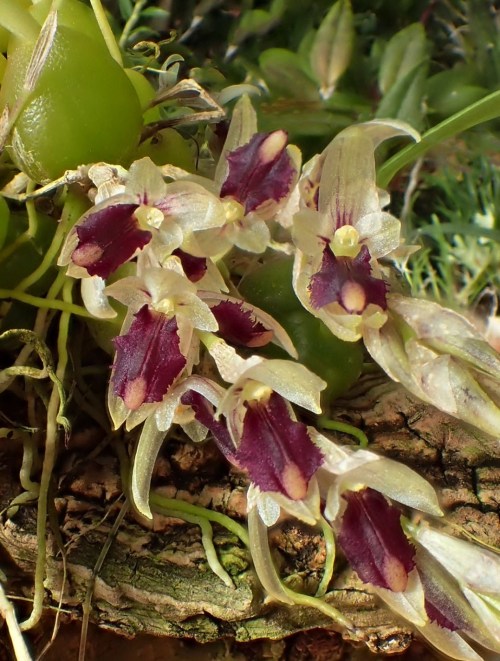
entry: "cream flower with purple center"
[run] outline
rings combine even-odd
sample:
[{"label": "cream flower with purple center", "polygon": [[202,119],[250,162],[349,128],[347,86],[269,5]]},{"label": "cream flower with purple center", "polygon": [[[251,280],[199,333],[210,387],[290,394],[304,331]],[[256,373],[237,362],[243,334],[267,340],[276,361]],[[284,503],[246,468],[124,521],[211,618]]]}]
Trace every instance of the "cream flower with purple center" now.
[{"label": "cream flower with purple center", "polygon": [[[299,174],[301,159],[300,151],[295,147],[287,144],[287,133],[281,129],[268,133],[258,133],[255,113],[248,98],[244,95],[235,106],[227,137],[218,164],[213,182],[206,182],[207,187],[218,197],[225,210],[225,223],[220,227],[191,235],[184,246],[195,255],[222,255],[234,246],[251,253],[262,253],[273,244],[269,223],[276,219],[287,203],[296,185]],[[199,177],[195,180],[204,183]]]},{"label": "cream flower with purple center", "polygon": [[184,372],[189,374],[197,357],[198,340],[193,330],[217,331],[218,324],[208,305],[198,297],[196,286],[187,279],[184,274],[173,269],[161,268],[144,269],[142,277],[127,277],[109,286],[106,290],[106,294],[118,300],[129,308],[120,335],[115,341],[116,353],[108,393],[108,406],[115,428],[126,422],[127,429],[131,429],[148,417],[159,405],[171,387]]},{"label": "cream flower with purple center", "polygon": [[387,287],[377,261],[400,246],[400,224],[397,219],[381,209],[388,203],[387,196],[377,190],[374,151],[381,142],[396,136],[408,136],[419,140],[418,134],[410,127],[402,122],[387,120],[375,120],[347,128],[337,135],[324,152],[306,165],[299,186],[302,208],[295,215],[293,225],[293,240],[296,246],[294,269],[294,287],[298,297],[306,309],[325,323],[335,335],[344,340],[354,341],[360,338],[362,324],[380,328],[386,320],[386,297]]},{"label": "cream flower with purple center", "polygon": [[68,235],[57,264],[68,265],[68,275],[85,278],[96,276],[106,280],[121,265],[130,260],[147,246],[151,247],[160,259],[181,246],[185,234],[204,229],[221,226],[225,220],[225,213],[222,203],[202,186],[194,182],[182,182],[165,183],[159,169],[146,157],[132,164],[123,185],[106,185],[102,183],[99,187],[98,202],[82,216]]}]

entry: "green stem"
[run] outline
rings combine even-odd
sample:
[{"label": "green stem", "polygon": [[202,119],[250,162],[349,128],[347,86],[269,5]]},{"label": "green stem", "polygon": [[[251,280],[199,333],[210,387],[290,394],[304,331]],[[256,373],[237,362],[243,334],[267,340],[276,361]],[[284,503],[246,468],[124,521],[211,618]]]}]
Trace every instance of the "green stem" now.
[{"label": "green stem", "polygon": [[318,419],[318,426],[324,429],[346,433],[354,437],[358,440],[360,447],[368,447],[369,441],[365,433],[360,429],[350,424],[329,419],[321,415]]},{"label": "green stem", "polygon": [[329,523],[321,516],[320,523],[324,539],[325,540],[326,554],[323,572],[323,576],[319,585],[315,597],[323,597],[326,593],[332,578],[333,574],[336,552],[334,533]]},{"label": "green stem", "polygon": [[431,148],[441,143],[452,136],[467,130],[479,124],[500,117],[500,91],[496,91],[443,121],[425,133],[420,142],[410,145],[399,152],[382,165],[378,172],[377,183],[381,188],[385,188],[399,170],[416,160]]},{"label": "green stem", "polygon": [[[80,196],[68,192],[66,198],[62,213],[61,218],[51,243],[40,265],[30,274],[23,279],[16,287],[16,292],[24,292],[41,278],[52,265],[56,257],[59,253],[61,245],[69,230],[87,208],[86,201]],[[31,200],[25,203],[27,208],[34,206],[34,201]],[[36,234],[32,231],[32,236]]]},{"label": "green stem", "polygon": [[228,588],[235,588],[230,576],[223,567],[218,558],[216,550],[213,541],[213,530],[209,521],[204,517],[191,515],[184,512],[179,512],[178,508],[172,509],[167,509],[157,506],[152,509],[160,514],[171,517],[180,518],[185,521],[199,526],[202,534],[202,544],[204,548],[207,562],[212,572],[218,576]]},{"label": "green stem", "polygon": [[295,604],[304,606],[314,608],[322,612],[340,625],[352,631],[354,628],[353,623],[347,618],[337,609],[325,601],[316,597],[295,592],[284,585],[282,585],[284,591]]},{"label": "green stem", "polygon": [[174,510],[180,513],[181,519],[184,514],[197,516],[216,523],[222,526],[238,537],[242,541],[245,546],[249,547],[249,538],[247,530],[240,524],[236,522],[228,516],[199,506],[193,505],[181,500],[166,498],[155,492],[150,492],[150,503],[152,507],[158,506],[163,509]]},{"label": "green stem", "polygon": [[100,29],[109,52],[111,56],[119,65],[123,67],[123,61],[121,53],[105,13],[101,0],[90,0],[90,2]]},{"label": "green stem", "polygon": [[1,0],[0,5],[0,25],[14,35],[18,36],[27,41],[31,42],[35,42],[40,32],[40,26],[27,10],[27,9],[15,0]]},{"label": "green stem", "polygon": [[138,21],[142,10],[146,4],[147,4],[148,0],[136,0],[133,10],[131,14],[126,22],[119,40],[118,44],[121,49],[125,48],[127,40],[132,30]]},{"label": "green stem", "polygon": [[68,303],[56,299],[42,298],[14,290],[4,289],[0,288],[0,299],[14,299],[39,308],[57,310],[87,318],[96,319],[86,309],[81,306],[72,303]]},{"label": "green stem", "polygon": [[[57,457],[58,439],[58,427],[62,417],[61,406],[63,402],[63,397],[60,386],[54,381],[47,411],[47,424],[44,456],[40,484],[37,515],[37,528],[38,550],[35,571],[33,609],[28,619],[21,623],[21,630],[25,631],[34,627],[39,621],[43,611],[44,589],[44,581],[46,566],[46,525],[48,509],[48,494],[54,466]],[[62,312],[60,320],[57,342],[59,357],[55,378],[59,384],[63,382],[68,360],[67,343],[69,331],[70,312]],[[70,298],[70,287],[74,284],[68,281],[64,288],[65,299]]]},{"label": "green stem", "polygon": [[[11,243],[4,248],[0,253],[0,264],[16,251],[25,243],[35,237],[38,224],[38,217],[34,206],[26,204],[28,219],[28,228]],[[27,194],[31,194],[33,191],[35,186],[34,182],[30,181],[27,186]]]}]

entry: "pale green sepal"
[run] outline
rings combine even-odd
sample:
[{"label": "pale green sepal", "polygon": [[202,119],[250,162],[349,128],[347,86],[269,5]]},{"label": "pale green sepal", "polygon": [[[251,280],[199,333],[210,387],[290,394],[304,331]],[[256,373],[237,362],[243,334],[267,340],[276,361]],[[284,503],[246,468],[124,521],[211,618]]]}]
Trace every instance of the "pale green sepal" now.
[{"label": "pale green sepal", "polygon": [[219,190],[227,175],[228,166],[227,163],[227,154],[249,142],[251,138],[257,131],[257,117],[249,96],[245,94],[238,101],[234,108],[231,121],[225,143],[220,156],[215,173],[214,180]]},{"label": "pale green sepal", "polygon": [[500,556],[490,551],[470,542],[456,538],[424,525],[413,527],[411,531],[416,540],[425,547],[458,582],[462,586],[468,587],[473,591],[496,596],[500,595]]},{"label": "pale green sepal", "polygon": [[[280,581],[274,565],[269,545],[268,534],[268,530],[259,513],[257,507],[252,507],[248,512],[248,528],[250,544],[250,550],[255,570],[260,581],[264,589],[269,597],[278,601],[293,605],[293,601],[288,595],[284,589]],[[251,485],[249,489],[249,495],[252,488]]]},{"label": "pale green sepal", "polygon": [[481,619],[490,636],[496,640],[496,646],[494,649],[500,652],[500,594],[480,594],[466,587],[462,587],[463,593],[477,614]]},{"label": "pale green sepal", "polygon": [[166,431],[159,431],[156,425],[154,417],[150,416],[146,421],[142,430],[137,446],[133,462],[130,487],[130,494],[132,502],[137,511],[148,519],[152,519],[152,515],[149,503],[149,495],[152,475],[157,456],[166,435]]},{"label": "pale green sepal", "polygon": [[263,383],[289,401],[305,408],[315,413],[321,413],[320,392],[326,388],[326,382],[302,365],[291,361],[276,359],[264,361],[252,367],[245,373],[245,377]]},{"label": "pale green sepal", "polygon": [[395,612],[416,626],[425,626],[428,620],[427,614],[425,610],[425,597],[423,589],[417,569],[413,569],[408,575],[408,583],[405,592],[394,592],[388,589],[375,586],[370,586],[372,591],[376,594]]},{"label": "pale green sepal", "polygon": [[451,631],[434,623],[430,622],[423,626],[417,626],[417,629],[423,637],[441,652],[458,661],[484,661],[483,657],[476,653],[470,645],[455,631]]}]

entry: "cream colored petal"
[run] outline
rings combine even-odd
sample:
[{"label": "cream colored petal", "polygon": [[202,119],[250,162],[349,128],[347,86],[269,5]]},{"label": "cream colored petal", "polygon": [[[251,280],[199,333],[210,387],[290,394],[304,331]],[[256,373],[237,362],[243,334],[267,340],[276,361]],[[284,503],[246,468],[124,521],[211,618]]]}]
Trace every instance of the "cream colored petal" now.
[{"label": "cream colored petal", "polygon": [[407,136],[419,141],[419,134],[408,124],[394,120],[376,120],[348,127],[339,133],[325,150],[325,157],[320,184],[319,211],[330,216],[335,226],[343,224],[355,224],[365,215],[380,211],[380,199],[376,183],[374,151],[380,143],[395,136]]},{"label": "cream colored petal", "polygon": [[221,258],[233,248],[233,244],[226,235],[226,225],[222,228],[218,228],[195,232],[185,233],[182,247],[185,251],[197,257],[211,257],[216,261]]},{"label": "cream colored petal", "polygon": [[100,319],[111,319],[116,317],[117,313],[111,305],[105,292],[106,284],[104,280],[98,276],[82,279],[81,286],[81,293],[83,302],[87,310],[96,317]]},{"label": "cream colored petal", "polygon": [[296,247],[305,255],[315,257],[322,254],[325,248],[326,243],[325,239],[331,239],[333,235],[334,229],[328,216],[323,215],[316,211],[311,209],[302,209],[294,216],[293,220],[292,239]]},{"label": "cream colored petal", "polygon": [[492,639],[496,641],[496,645],[492,648],[500,652],[500,594],[493,594],[485,595],[479,594],[464,586],[462,590],[465,596],[481,620]]},{"label": "cream colored petal", "polygon": [[182,316],[187,319],[191,323],[193,327],[202,331],[215,332],[218,330],[218,323],[209,306],[199,298],[197,294],[192,294],[188,293],[181,297],[178,302],[176,309],[178,316]]},{"label": "cream colored petal", "polygon": [[107,286],[104,290],[104,294],[119,301],[128,307],[136,310],[146,303],[150,302],[150,298],[144,290],[145,285],[142,279],[134,276],[129,276]]},{"label": "cream colored petal", "polygon": [[148,156],[139,160],[133,162],[129,169],[129,172],[126,184],[126,189],[127,193],[145,204],[153,205],[165,195],[166,185],[164,181],[160,170]]},{"label": "cream colored petal", "polygon": [[250,214],[244,218],[241,224],[229,224],[226,228],[226,236],[236,247],[246,251],[259,254],[265,252],[269,245],[271,237],[268,225],[255,214]]},{"label": "cream colored petal", "polygon": [[320,392],[327,386],[326,382],[302,365],[291,361],[274,359],[260,362],[247,370],[244,375],[244,379],[251,379],[266,385],[289,401],[305,408],[315,413],[321,413]]},{"label": "cream colored petal", "polygon": [[167,185],[166,195],[160,203],[160,208],[164,210],[166,219],[172,218],[181,228],[183,232],[203,230],[222,226],[226,221],[226,214],[224,206],[219,198],[197,183],[189,181],[177,181]]},{"label": "cream colored petal", "polygon": [[423,400],[427,400],[424,392],[413,378],[411,366],[406,352],[404,342],[390,319],[381,329],[375,329],[365,326],[363,329],[363,340],[368,351],[374,360],[388,375],[394,381],[400,383]]},{"label": "cream colored petal", "polygon": [[425,395],[425,399],[440,409],[476,427],[489,434],[498,438],[500,429],[500,408],[492,401],[467,369],[462,367],[457,360],[449,356],[439,356],[435,360],[421,365],[412,363],[412,369],[414,376]]},{"label": "cream colored petal", "polygon": [[385,212],[377,212],[372,214],[368,214],[359,219],[356,228],[360,236],[360,243],[365,243],[369,249],[372,258],[378,259],[388,254],[399,247],[400,243],[400,238],[401,224],[399,220],[390,214]]},{"label": "cream colored petal", "polygon": [[234,348],[230,346],[222,339],[212,336],[209,341],[203,340],[210,354],[214,360],[220,375],[225,382],[230,383],[235,383],[250,367],[265,360],[257,356],[253,356],[248,359],[244,359],[239,356]]},{"label": "cream colored petal", "polygon": [[425,608],[425,598],[423,588],[418,573],[417,569],[413,569],[408,575],[408,584],[405,592],[394,592],[388,589],[375,586],[370,586],[371,591],[378,595],[393,611],[416,626],[424,626],[428,622],[428,618]]},{"label": "cream colored petal", "polygon": [[439,336],[451,333],[469,338],[482,339],[482,336],[471,323],[461,315],[432,301],[410,297],[406,297],[398,294],[388,294],[388,304],[410,327],[419,339],[430,339],[435,336]]},{"label": "cream colored petal", "polygon": [[[364,465],[342,475],[340,479],[341,490],[357,490],[365,487],[369,487],[376,490],[390,498],[414,509],[422,511],[435,516],[443,515],[434,489],[429,482],[405,465],[389,459],[381,457],[379,461],[370,460]],[[358,450],[355,454],[364,453],[367,451]]]}]

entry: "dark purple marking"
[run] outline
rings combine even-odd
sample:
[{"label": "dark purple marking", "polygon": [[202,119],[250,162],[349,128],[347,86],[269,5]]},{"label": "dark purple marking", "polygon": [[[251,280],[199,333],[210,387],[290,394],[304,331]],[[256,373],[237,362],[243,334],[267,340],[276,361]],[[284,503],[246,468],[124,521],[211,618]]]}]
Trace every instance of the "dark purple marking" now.
[{"label": "dark purple marking", "polygon": [[247,144],[234,150],[227,155],[228,167],[228,174],[222,185],[220,194],[221,198],[232,197],[244,206],[246,215],[268,201],[277,202],[287,197],[291,189],[296,170],[291,159],[286,151],[286,142],[287,134],[283,131],[279,130],[271,133],[256,133]]},{"label": "dark purple marking", "polygon": [[180,351],[177,321],[144,305],[134,316],[134,319],[127,333],[115,339],[116,355],[112,375],[114,393],[123,399],[129,410],[135,410],[144,403],[160,402],[186,365],[186,359]]},{"label": "dark purple marking", "polygon": [[369,487],[358,491],[351,491],[343,493],[343,497],[348,503],[342,518],[341,527],[338,537],[339,544],[351,565],[363,581],[396,592],[405,591],[408,581],[408,574],[415,566],[414,558],[415,550],[404,534],[400,521],[401,513],[397,508],[389,504],[383,495]]},{"label": "dark purple marking", "polygon": [[370,303],[378,305],[383,309],[387,308],[386,294],[387,286],[383,280],[371,276],[370,255],[368,248],[363,245],[356,258],[344,257],[336,257],[327,245],[324,250],[322,262],[320,270],[312,276],[309,287],[312,307],[318,309],[336,301],[349,313],[361,313]]},{"label": "dark purple marking", "polygon": [[202,279],[207,270],[207,259],[202,257],[197,257],[185,252],[179,248],[177,248],[171,253],[180,259],[184,272],[189,280],[194,283],[195,283]]},{"label": "dark purple marking", "polygon": [[237,465],[235,454],[236,450],[228,430],[225,422],[215,418],[214,412],[214,408],[208,400],[196,391],[190,390],[185,393],[181,398],[182,404],[192,407],[196,420],[207,428],[213,436],[218,447],[223,454],[230,463]]},{"label": "dark purple marking", "polygon": [[236,455],[238,464],[247,470],[252,481],[263,491],[280,493],[293,500],[300,500],[306,497],[309,480],[323,462],[323,455],[311,439],[304,424],[292,419],[285,399],[273,391],[268,399],[252,400],[244,404],[247,410],[244,418],[241,442]]},{"label": "dark purple marking", "polygon": [[140,229],[134,214],[139,205],[135,204],[118,204],[108,206],[94,213],[90,213],[80,225],[75,227],[79,242],[71,257],[73,263],[86,269],[90,276],[96,275],[105,279],[121,265],[129,260],[137,250],[142,248],[149,243],[152,237],[151,232]]},{"label": "dark purple marking", "polygon": [[237,346],[256,347],[261,347],[267,345],[273,338],[274,334],[272,329],[267,328],[259,321],[255,318],[249,310],[243,308],[243,304],[226,301],[222,301],[210,308],[215,317],[219,325],[218,333],[228,342]]}]

